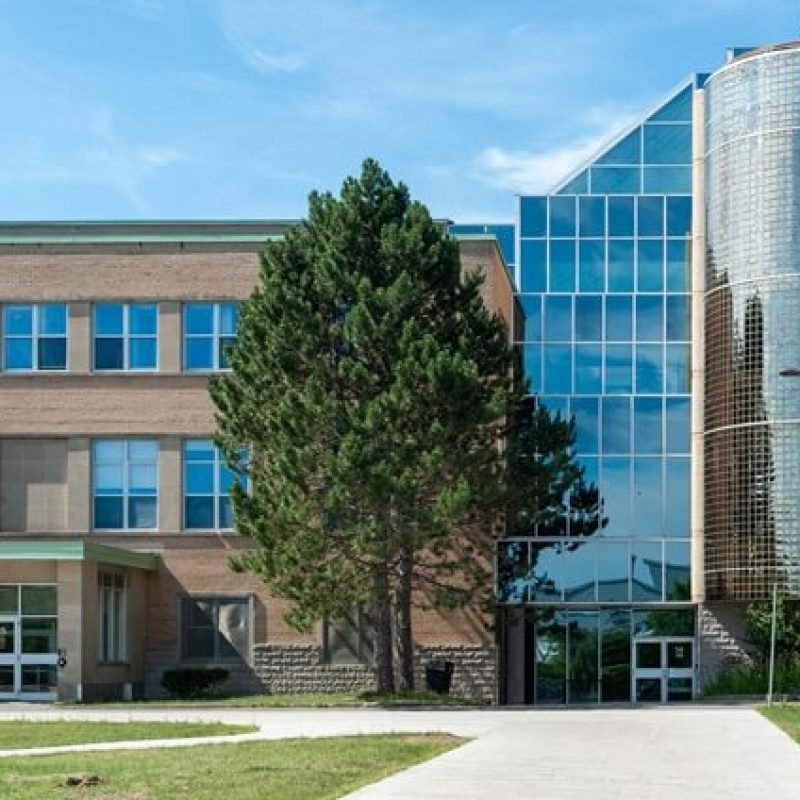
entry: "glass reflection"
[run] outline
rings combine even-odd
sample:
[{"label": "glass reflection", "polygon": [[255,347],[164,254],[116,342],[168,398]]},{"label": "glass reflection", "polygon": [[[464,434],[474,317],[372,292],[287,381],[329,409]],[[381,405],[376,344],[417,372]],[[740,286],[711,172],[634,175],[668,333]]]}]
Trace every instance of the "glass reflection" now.
[{"label": "glass reflection", "polygon": [[568,342],[572,340],[572,297],[568,295],[551,295],[545,297],[545,340],[549,342]]},{"label": "glass reflection", "polygon": [[544,389],[545,393],[562,394],[570,394],[572,390],[572,362],[570,345],[544,345]]},{"label": "glass reflection", "polygon": [[569,542],[565,544],[565,551],[563,556],[564,576],[564,596],[565,602],[594,602],[596,598],[595,563],[595,549],[594,542],[585,540],[576,542]]},{"label": "glass reflection", "polygon": [[546,242],[542,240],[522,240],[520,249],[521,257],[521,292],[546,292]]},{"label": "glass reflection", "polygon": [[629,610],[602,610],[600,614],[601,650],[601,667],[602,687],[601,702],[628,702],[630,698],[631,660],[631,615]]},{"label": "glass reflection", "polygon": [[598,541],[596,549],[597,576],[598,586],[598,602],[630,602],[628,545],[626,542]]},{"label": "glass reflection", "polygon": [[626,397],[615,397],[605,396],[602,401],[602,448],[604,453],[613,454],[630,453],[630,400]]},{"label": "glass reflection", "polygon": [[579,234],[583,237],[603,237],[605,234],[605,198],[596,196],[579,197]]},{"label": "glass reflection", "polygon": [[580,240],[579,245],[579,287],[581,292],[600,292],[604,290],[605,246],[604,240]]},{"label": "glass reflection", "polygon": [[610,196],[608,200],[609,236],[632,236],[634,233],[634,198],[629,196]]},{"label": "glass reflection", "polygon": [[569,702],[573,704],[598,702],[598,656],[599,612],[570,612],[568,616],[569,648]]},{"label": "glass reflection", "polygon": [[600,344],[594,345],[575,345],[575,394],[599,394],[602,390],[602,348]]},{"label": "glass reflection", "polygon": [[566,703],[567,629],[567,616],[565,612],[546,610],[540,610],[536,615],[535,647],[536,657],[536,703],[543,705],[562,704]]},{"label": "glass reflection", "polygon": [[662,490],[662,459],[655,457],[634,458],[634,494],[633,499],[634,511],[633,524],[634,532],[638,535],[660,535],[662,531],[662,511],[663,507]]},{"label": "glass reflection", "polygon": [[575,290],[576,257],[576,241],[571,240],[551,240],[550,245],[550,268],[549,273],[550,281],[549,292],[571,292]]},{"label": "glass reflection", "polygon": [[632,597],[633,601],[659,602],[663,600],[663,575],[662,546],[660,542],[635,542],[631,542],[631,575]]},{"label": "glass reflection", "polygon": [[637,289],[642,292],[659,292],[663,290],[663,264],[664,258],[663,241],[659,239],[638,240],[637,249],[638,260],[637,281]]},{"label": "glass reflection", "polygon": [[610,240],[608,244],[608,292],[632,292],[634,288],[634,245],[633,240]]},{"label": "glass reflection", "polygon": [[628,394],[632,392],[633,386],[632,357],[632,345],[606,345],[606,392],[610,394]]},{"label": "glass reflection", "polygon": [[594,454],[598,452],[598,426],[599,422],[598,407],[598,398],[594,397],[589,398],[579,397],[574,397],[571,404],[576,426],[576,448],[578,453]]},{"label": "glass reflection", "polygon": [[690,562],[691,558],[690,545],[689,541],[667,541],[665,545],[665,599],[669,601],[682,602],[689,602],[691,598],[690,573]]},{"label": "glass reflection", "polygon": [[605,535],[627,535],[631,533],[631,460],[626,457],[603,457],[601,461],[602,470],[601,493],[604,503],[604,512],[608,519],[608,523],[605,529]]},{"label": "glass reflection", "polygon": [[660,236],[663,234],[664,212],[664,198],[657,196],[637,196],[638,226],[638,233],[640,237]]},{"label": "glass reflection", "polygon": [[575,301],[575,329],[577,341],[594,342],[600,341],[602,337],[602,298],[598,295],[591,295],[587,296],[576,296]]},{"label": "glass reflection", "polygon": [[562,601],[563,573],[561,554],[561,544],[557,542],[542,542],[532,541],[531,546],[531,557],[529,585],[530,601],[535,602]]},{"label": "glass reflection", "polygon": [[634,634],[637,638],[646,637],[665,637],[669,636],[682,637],[693,637],[695,633],[694,609],[654,609],[652,610],[635,610],[633,616]]},{"label": "glass reflection", "polygon": [[634,399],[634,449],[637,454],[660,454],[662,450],[662,403],[661,398],[638,397]]},{"label": "glass reflection", "polygon": [[665,510],[665,533],[669,536],[689,536],[690,532],[690,460],[686,458],[678,458],[672,457],[665,460],[666,495],[668,499]]},{"label": "glass reflection", "polygon": [[550,236],[555,237],[574,237],[576,232],[576,219],[575,198],[571,196],[551,196],[549,206]]},{"label": "glass reflection", "polygon": [[606,337],[608,341],[628,342],[632,341],[632,297],[628,295],[609,295],[605,297],[606,309]]}]

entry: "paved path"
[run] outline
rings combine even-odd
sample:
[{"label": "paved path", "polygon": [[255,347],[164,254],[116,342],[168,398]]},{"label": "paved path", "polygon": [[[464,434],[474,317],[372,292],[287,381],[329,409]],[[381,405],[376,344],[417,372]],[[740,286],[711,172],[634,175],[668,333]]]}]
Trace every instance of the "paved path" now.
[{"label": "paved path", "polygon": [[[798,800],[800,796],[800,747],[751,709],[702,707],[576,710],[451,710],[429,711],[367,709],[304,710],[292,709],[59,708],[10,704],[0,706],[0,719],[74,719],[91,720],[214,721],[258,725],[259,733],[246,735],[249,740],[394,732],[446,732],[475,739],[465,746],[352,794],[351,800],[457,799],[462,800],[536,797],[545,800],[712,800]],[[104,744],[102,749],[199,744],[191,740]],[[213,737],[231,744],[240,737]],[[99,749],[96,744],[73,749]]]}]

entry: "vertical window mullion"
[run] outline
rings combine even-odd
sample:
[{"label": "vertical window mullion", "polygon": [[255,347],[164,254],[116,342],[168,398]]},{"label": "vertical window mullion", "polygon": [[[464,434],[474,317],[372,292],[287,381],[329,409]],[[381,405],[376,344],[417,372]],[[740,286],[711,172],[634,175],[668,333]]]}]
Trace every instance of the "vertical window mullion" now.
[{"label": "vertical window mullion", "polygon": [[31,367],[34,371],[38,370],[38,350],[39,310],[38,304],[33,304],[31,318],[32,322],[31,339]]},{"label": "vertical window mullion", "polygon": [[123,307],[122,333],[123,357],[123,370],[127,372],[130,368],[129,347],[129,334],[130,326],[129,322],[130,314],[130,304],[126,303]]},{"label": "vertical window mullion", "polygon": [[220,367],[220,350],[219,343],[220,321],[220,308],[221,304],[217,303],[213,303],[212,337],[213,361],[214,369],[219,371]]},{"label": "vertical window mullion", "polygon": [[213,474],[213,483],[212,487],[213,495],[214,521],[215,529],[218,530],[221,528],[220,510],[221,496],[220,454],[219,449],[215,444],[214,449]]}]

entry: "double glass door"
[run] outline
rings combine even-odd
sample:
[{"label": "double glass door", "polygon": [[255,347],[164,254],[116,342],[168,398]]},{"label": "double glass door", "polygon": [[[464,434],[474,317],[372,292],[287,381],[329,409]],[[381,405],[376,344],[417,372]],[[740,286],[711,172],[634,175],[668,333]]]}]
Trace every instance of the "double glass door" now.
[{"label": "double glass door", "polygon": [[17,616],[0,616],[0,699],[48,700],[55,699],[57,690],[57,671],[56,620],[47,618],[24,618]]},{"label": "double glass door", "polygon": [[690,638],[649,638],[634,640],[633,698],[637,702],[646,703],[687,702],[692,700],[694,689],[694,640]]}]

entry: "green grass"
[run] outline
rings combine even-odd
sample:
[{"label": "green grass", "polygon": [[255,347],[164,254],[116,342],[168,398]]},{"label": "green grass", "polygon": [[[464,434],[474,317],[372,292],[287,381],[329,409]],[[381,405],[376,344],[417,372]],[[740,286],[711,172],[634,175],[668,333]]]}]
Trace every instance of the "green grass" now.
[{"label": "green grass", "polygon": [[770,706],[762,706],[758,709],[764,716],[783,730],[796,741],[800,744],[800,705],[796,704],[781,704]]},{"label": "green grass", "polygon": [[150,739],[200,737],[215,735],[226,735],[256,731],[254,726],[213,723],[110,722],[59,721],[9,721],[0,723],[0,749],[11,749],[118,741],[126,741]]},{"label": "green grass", "polygon": [[187,699],[161,699],[138,701],[131,703],[102,703],[102,705],[123,705],[152,704],[172,706],[187,706],[198,705],[223,707],[271,708],[306,707],[310,708],[379,706],[383,707],[406,706],[462,706],[479,704],[474,700],[455,695],[442,695],[423,691],[418,692],[403,692],[392,695],[381,695],[375,692],[315,694],[262,694],[233,696],[211,695]]},{"label": "green grass", "polygon": [[[118,800],[218,800],[222,798],[300,800],[338,798],[362,786],[440,754],[460,744],[462,740],[447,736],[386,735],[201,746],[191,748],[59,756],[32,757],[0,760],[0,796],[5,800],[63,800],[67,798],[114,798]],[[84,788],[64,786],[67,776],[99,776],[103,784]]]},{"label": "green grass", "polygon": [[[749,666],[745,665],[732,667],[722,670],[716,678],[704,687],[704,696],[739,695],[766,695],[768,684],[768,670],[766,665],[760,664]],[[776,663],[774,682],[774,693],[779,694],[795,694],[800,693],[800,662]]]}]

